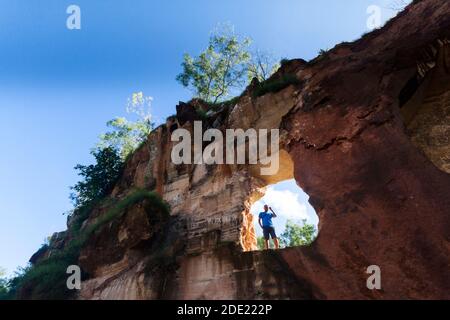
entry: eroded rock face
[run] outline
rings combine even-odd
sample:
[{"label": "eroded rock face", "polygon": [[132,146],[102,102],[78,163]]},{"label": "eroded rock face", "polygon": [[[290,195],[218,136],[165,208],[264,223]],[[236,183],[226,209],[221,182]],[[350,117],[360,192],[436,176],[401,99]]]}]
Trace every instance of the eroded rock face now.
[{"label": "eroded rock face", "polygon": [[66,243],[67,233],[65,232],[57,232],[53,234],[49,240],[49,244],[44,245],[35,253],[33,255],[29,260],[30,263],[35,264],[50,257],[53,254],[64,248],[64,247]]},{"label": "eroded rock face", "polygon": [[[173,228],[167,231],[172,240],[165,244],[167,240],[161,237],[156,241],[149,241],[152,228],[148,224],[141,206],[131,207],[122,218],[97,233],[84,249],[80,258],[81,267],[90,275],[80,294],[81,299],[149,299],[157,298],[194,299],[198,298],[277,297],[276,292],[292,292],[292,297],[305,297],[305,293],[292,288],[290,283],[296,279],[286,276],[274,279],[269,273],[265,278],[264,254],[248,253],[248,257],[241,256],[243,252],[257,249],[253,218],[249,211],[252,203],[262,196],[268,183],[253,173],[259,173],[259,166],[233,165],[174,165],[171,160],[171,129],[183,128],[193,132],[193,121],[180,123],[177,116],[151,133],[147,144],[137,151],[127,164],[123,176],[111,194],[116,198],[122,198],[135,188],[156,189],[171,206],[171,223]],[[250,95],[242,97],[238,104],[224,107],[213,114],[204,125],[205,127],[214,125],[219,128],[279,128],[282,118],[293,106],[293,87],[288,87],[277,95],[267,96],[255,101]],[[165,280],[161,283],[161,273],[152,266],[154,254],[161,246],[173,252],[164,257],[164,262],[171,260],[164,273]],[[276,177],[269,177],[271,181],[287,179],[293,176],[293,163],[288,163]],[[193,113],[186,110],[190,105],[184,104],[179,110],[184,115]],[[258,289],[260,286],[271,287],[272,285],[279,289],[270,288],[268,292]],[[217,125],[217,119],[224,114],[228,116]],[[242,290],[242,286],[251,287],[251,292]],[[91,224],[101,212],[91,216]],[[256,260],[261,262],[261,267],[256,267]],[[283,158],[290,159],[285,151]],[[278,262],[273,268],[281,268]]]},{"label": "eroded rock face", "polygon": [[[447,272],[449,264],[450,204],[448,196],[450,189],[450,176],[436,167],[426,156],[416,145],[421,130],[417,128],[411,140],[400,113],[399,93],[412,77],[416,76],[423,51],[448,36],[450,3],[446,1],[421,1],[409,7],[404,13],[381,30],[371,34],[353,44],[336,49],[298,75],[310,77],[300,95],[301,100],[285,119],[283,125],[289,136],[288,149],[295,163],[295,179],[311,197],[311,202],[320,217],[320,235],[311,248],[299,248],[292,252],[280,252],[284,259],[299,276],[304,277],[318,290],[315,296],[329,298],[395,298],[449,298],[450,279]],[[364,272],[369,265],[379,265],[382,273],[382,290],[368,291],[365,284],[367,276]],[[441,113],[440,105],[437,109],[430,113]],[[449,124],[449,118],[441,121]]]},{"label": "eroded rock face", "polygon": [[426,155],[437,167],[450,174],[450,67],[450,42],[446,40],[442,40],[429,48],[432,54],[432,60],[427,62],[431,69],[417,76],[419,84],[414,95],[401,109],[409,135],[416,146],[423,150]]},{"label": "eroded rock face", "polygon": [[[260,298],[303,299],[379,299],[450,298],[449,264],[450,204],[450,179],[445,163],[437,162],[434,153],[421,143],[423,128],[420,113],[433,114],[433,105],[421,103],[408,122],[399,102],[402,91],[412,78],[422,74],[423,52],[450,35],[450,1],[425,0],[417,1],[384,27],[351,44],[342,44],[311,62],[296,60],[283,66],[279,73],[296,74],[300,83],[255,98],[250,87],[234,105],[225,105],[209,114],[204,127],[229,128],[281,129],[280,173],[269,177],[259,176],[259,166],[233,165],[174,165],[171,161],[171,131],[181,127],[192,131],[195,115],[190,104],[179,104],[179,119],[173,117],[151,134],[148,141],[128,162],[123,176],[111,195],[121,199],[134,188],[156,190],[172,206],[170,221],[156,227],[157,237],[153,234],[140,205],[130,208],[121,220],[101,229],[83,250],[80,264],[91,276],[82,285],[79,299],[256,299]],[[314,245],[271,252],[244,252],[255,248],[253,223],[249,208],[262,195],[266,185],[294,177],[297,182],[310,196],[310,201],[320,218],[319,236]],[[445,129],[450,121],[446,118],[425,131],[445,142],[439,150],[439,159],[448,159]],[[366,268],[376,264],[381,268],[382,290],[368,290]],[[448,95],[448,86],[439,85],[441,95]],[[414,97],[416,87],[405,103]]]}]

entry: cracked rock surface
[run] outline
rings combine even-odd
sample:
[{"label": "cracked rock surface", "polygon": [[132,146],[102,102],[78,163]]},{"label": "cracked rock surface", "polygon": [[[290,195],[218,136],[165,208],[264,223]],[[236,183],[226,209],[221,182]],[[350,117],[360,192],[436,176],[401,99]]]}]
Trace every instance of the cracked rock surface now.
[{"label": "cracked rock surface", "polygon": [[[280,171],[270,178],[259,175],[258,165],[174,165],[170,159],[172,131],[181,127],[193,131],[193,121],[198,120],[195,110],[201,102],[179,103],[177,114],[151,133],[147,142],[128,162],[124,173],[110,197],[119,199],[135,188],[155,189],[171,206],[170,222],[150,223],[140,204],[131,208],[117,221],[97,232],[82,251],[80,266],[90,274],[82,286],[78,299],[433,299],[450,299],[449,254],[450,223],[449,126],[450,122],[449,51],[447,41],[450,37],[450,2],[445,0],[417,0],[385,26],[352,43],[343,43],[312,61],[293,60],[283,65],[276,75],[295,74],[299,82],[256,98],[250,86],[236,102],[209,113],[204,126],[224,130],[228,128],[281,129]],[[254,252],[256,242],[250,206],[263,195],[267,185],[293,177],[307,194],[320,219],[318,239],[310,246],[263,252]],[[381,273],[381,290],[368,290],[366,269],[372,265],[380,266]],[[86,224],[91,223],[108,208],[95,208]]]}]

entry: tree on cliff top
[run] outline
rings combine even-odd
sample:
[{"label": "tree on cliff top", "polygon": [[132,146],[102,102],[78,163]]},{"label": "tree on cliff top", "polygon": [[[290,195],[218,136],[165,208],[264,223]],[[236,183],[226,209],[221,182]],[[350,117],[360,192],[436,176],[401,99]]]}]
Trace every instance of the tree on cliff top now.
[{"label": "tree on cliff top", "polygon": [[247,72],[248,84],[255,78],[261,83],[269,79],[270,76],[276,72],[279,68],[280,64],[273,56],[273,55],[265,51],[256,50],[252,55],[250,62],[248,63]]},{"label": "tree on cliff top", "polygon": [[112,130],[100,136],[100,140],[96,147],[96,150],[100,150],[108,148],[118,150],[122,159],[125,160],[132,152],[136,150],[141,143],[146,140],[151,131],[153,126],[152,122],[152,118],[150,110],[153,98],[145,95],[141,92],[136,92],[128,100],[126,109],[127,113],[137,115],[137,121],[131,121],[123,117],[117,117],[107,122],[107,126],[112,129]]},{"label": "tree on cliff top", "polygon": [[194,92],[196,96],[208,102],[216,103],[227,98],[232,88],[241,88],[245,83],[245,77],[247,73],[247,64],[250,60],[251,56],[249,50],[251,39],[249,38],[240,39],[235,33],[233,27],[229,25],[220,26],[211,34],[208,47],[197,57],[192,57],[188,54],[184,54],[184,60],[182,64],[183,72],[177,76],[177,80],[185,87],[190,87]]}]

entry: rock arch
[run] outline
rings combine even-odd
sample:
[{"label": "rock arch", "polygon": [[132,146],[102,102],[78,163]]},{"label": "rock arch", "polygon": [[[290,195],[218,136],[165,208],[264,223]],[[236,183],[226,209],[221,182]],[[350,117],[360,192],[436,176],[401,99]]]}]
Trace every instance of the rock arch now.
[{"label": "rock arch", "polygon": [[[215,128],[281,128],[282,152],[288,152],[292,161],[294,178],[302,189],[310,195],[310,201],[321,219],[321,229],[318,239],[308,248],[292,248],[273,253],[243,252],[242,247],[251,246],[251,241],[242,238],[242,229],[247,226],[244,202],[257,196],[257,190],[266,184],[247,166],[207,165],[175,166],[170,161],[170,130],[176,127],[190,128],[196,118],[195,107],[198,101],[178,105],[176,119],[172,117],[150,135],[148,143],[136,152],[127,164],[125,171],[111,196],[119,198],[135,187],[156,190],[171,204],[173,223],[165,230],[167,237],[152,243],[149,230],[141,227],[145,216],[139,206],[127,212],[117,227],[117,233],[99,232],[84,249],[80,258],[80,265],[89,270],[90,278],[83,283],[79,299],[111,298],[232,299],[276,298],[327,299],[449,299],[450,281],[448,276],[449,256],[450,175],[434,166],[434,151],[424,146],[425,155],[406,131],[399,98],[406,83],[421,71],[417,67],[424,49],[442,39],[450,38],[450,2],[445,0],[417,0],[385,26],[352,43],[343,43],[312,61],[293,60],[283,65],[276,77],[283,73],[294,74],[299,81],[277,92],[255,97],[250,86],[234,105],[227,105],[209,114],[207,121]],[[371,290],[366,287],[366,268],[371,265],[379,265],[381,272],[382,290]],[[155,264],[155,248],[169,242],[166,255],[173,257],[170,264]],[[108,256],[103,256],[93,249],[103,247]],[[104,208],[97,208],[89,222]]]}]

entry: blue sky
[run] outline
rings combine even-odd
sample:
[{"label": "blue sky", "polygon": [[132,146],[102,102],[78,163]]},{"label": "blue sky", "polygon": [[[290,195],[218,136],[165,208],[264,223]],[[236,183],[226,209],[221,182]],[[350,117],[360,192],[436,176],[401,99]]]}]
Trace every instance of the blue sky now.
[{"label": "blue sky", "polygon": [[[355,40],[366,31],[367,7],[374,3],[386,8],[386,0],[278,0],[237,0],[217,1],[205,0],[183,1],[55,0],[0,0],[0,204],[0,265],[10,273],[18,266],[23,266],[48,235],[64,229],[66,217],[61,214],[71,209],[68,187],[76,183],[77,177],[73,167],[78,163],[90,163],[89,151],[105,128],[105,122],[116,116],[123,116],[127,98],[134,92],[141,91],[154,98],[153,113],[155,118],[161,120],[175,112],[175,106],[179,100],[188,100],[192,94],[176,83],[175,78],[179,72],[183,53],[196,54],[206,46],[210,31],[219,23],[229,22],[234,25],[237,33],[253,38],[256,48],[269,51],[279,58],[313,58],[320,49],[330,48],[339,42]],[[67,30],[66,25],[66,9],[72,3],[81,7],[82,30]],[[393,11],[383,10],[383,20],[388,19]]]},{"label": "blue sky", "polygon": [[264,211],[263,207],[267,203],[278,216],[272,220],[278,237],[284,232],[287,220],[291,220],[302,225],[302,220],[306,220],[308,224],[313,224],[317,230],[319,219],[314,209],[308,202],[309,197],[302,189],[298,187],[294,179],[280,182],[276,184],[268,186],[264,196],[253,204],[250,211],[254,216],[254,223],[257,235],[262,237],[262,231],[258,223],[258,217],[260,212]]}]

